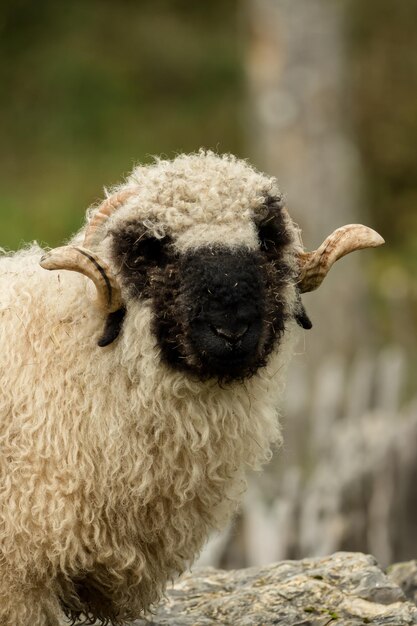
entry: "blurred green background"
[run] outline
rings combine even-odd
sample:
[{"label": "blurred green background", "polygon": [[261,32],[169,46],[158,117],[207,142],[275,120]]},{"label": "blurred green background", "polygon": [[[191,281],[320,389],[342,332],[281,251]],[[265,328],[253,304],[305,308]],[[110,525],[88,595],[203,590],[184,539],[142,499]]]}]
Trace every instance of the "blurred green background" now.
[{"label": "blurred green background", "polygon": [[[48,0],[2,0],[0,11],[0,245],[13,249],[32,238],[54,246],[79,227],[86,207],[101,198],[103,187],[116,183],[138,162],[149,161],[154,154],[172,156],[178,152],[195,150],[202,146],[251,158],[245,121],[247,113],[245,76],[247,19],[247,2],[236,0],[213,0],[195,3],[185,0],[74,0],[65,4]],[[355,141],[361,153],[366,187],[365,199],[373,223],[390,241],[381,254],[375,256],[375,263],[389,268],[396,288],[407,292],[407,297],[417,300],[417,289],[414,277],[417,267],[417,50],[415,28],[417,21],[416,1],[369,0],[349,0],[346,23],[351,84],[347,86],[353,108],[349,109]]]},{"label": "blurred green background", "polygon": [[78,228],[86,207],[101,197],[103,186],[117,183],[137,162],[150,161],[151,155],[162,154],[172,157],[176,152],[196,150],[201,146],[242,154],[243,59],[236,0],[227,0],[193,3],[182,0],[94,0],[59,3],[48,0],[2,0],[0,12],[0,73],[1,89],[0,124],[0,245],[10,249],[34,238],[53,246]]},{"label": "blurred green background", "polygon": [[[388,338],[398,340],[409,350],[416,345],[417,311],[417,151],[417,2],[410,0],[395,2],[391,0],[349,0],[347,38],[349,45],[348,56],[350,64],[353,109],[352,116],[355,141],[360,150],[364,169],[364,199],[375,226],[385,237],[387,244],[375,258],[372,277],[379,306],[379,321]],[[396,334],[389,330],[390,320],[396,320]]]}]

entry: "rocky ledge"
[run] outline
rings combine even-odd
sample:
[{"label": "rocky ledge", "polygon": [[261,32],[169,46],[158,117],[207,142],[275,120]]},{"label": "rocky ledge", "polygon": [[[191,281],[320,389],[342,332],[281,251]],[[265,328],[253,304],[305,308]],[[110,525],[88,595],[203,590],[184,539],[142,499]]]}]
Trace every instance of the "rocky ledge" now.
[{"label": "rocky ledge", "polygon": [[223,571],[210,568],[197,568],[182,577],[168,593],[166,598],[159,606],[154,616],[135,622],[135,626],[208,626],[214,625],[251,626],[362,626],[366,624],[399,626],[417,625],[417,561],[396,565],[384,572],[373,557],[358,553],[337,553],[329,557],[281,562],[264,567],[232,571]]}]

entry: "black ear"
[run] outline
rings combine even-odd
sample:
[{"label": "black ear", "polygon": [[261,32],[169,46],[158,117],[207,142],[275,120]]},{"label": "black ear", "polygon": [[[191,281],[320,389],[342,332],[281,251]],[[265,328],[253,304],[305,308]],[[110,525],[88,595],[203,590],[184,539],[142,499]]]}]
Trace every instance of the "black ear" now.
[{"label": "black ear", "polygon": [[107,315],[105,327],[102,335],[98,342],[98,347],[103,347],[107,346],[113,342],[118,336],[121,330],[121,328],[126,312],[126,308],[121,308]]},{"label": "black ear", "polygon": [[294,316],[298,324],[304,329],[308,330],[312,328],[312,323],[307,314],[303,304],[301,298],[300,294],[298,294],[298,299]]}]

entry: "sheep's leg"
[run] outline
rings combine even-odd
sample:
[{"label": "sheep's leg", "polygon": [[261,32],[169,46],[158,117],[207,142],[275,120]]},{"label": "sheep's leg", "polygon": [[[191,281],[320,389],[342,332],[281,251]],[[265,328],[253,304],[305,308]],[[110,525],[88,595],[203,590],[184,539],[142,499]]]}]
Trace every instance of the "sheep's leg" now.
[{"label": "sheep's leg", "polygon": [[58,600],[51,591],[38,588],[34,589],[20,588],[13,586],[7,585],[5,581],[0,581],[0,626],[61,626],[65,623],[60,609]]}]

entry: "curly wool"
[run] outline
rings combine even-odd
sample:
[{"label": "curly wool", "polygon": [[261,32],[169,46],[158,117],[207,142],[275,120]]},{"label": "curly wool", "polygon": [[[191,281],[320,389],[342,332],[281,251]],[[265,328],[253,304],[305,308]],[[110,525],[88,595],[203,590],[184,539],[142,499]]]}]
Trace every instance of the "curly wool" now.
[{"label": "curly wool", "polygon": [[[221,385],[213,379],[202,382],[161,362],[158,349],[152,330],[150,302],[130,300],[119,340],[102,350],[95,345],[104,323],[104,315],[96,310],[92,287],[85,277],[68,272],[48,273],[38,266],[43,251],[35,245],[0,260],[0,321],[2,394],[0,400],[0,626],[59,626],[63,605],[71,616],[91,611],[84,597],[95,597],[90,615],[117,624],[137,617],[159,599],[167,582],[188,567],[199,552],[211,529],[220,529],[235,511],[245,489],[245,473],[248,468],[257,469],[271,457],[271,445],[280,441],[277,409],[286,367],[292,353],[296,324],[290,320],[278,349],[270,354],[267,365],[246,381]],[[237,159],[202,153],[135,169],[125,186],[137,186],[137,197],[130,199],[109,219],[108,230],[139,215],[154,234],[175,233],[177,247],[182,251],[220,241],[255,249],[258,244],[252,217],[267,193],[276,188],[275,180],[265,177]],[[286,293],[289,308],[295,307],[295,288],[289,284]],[[100,247],[103,258],[111,259],[106,238]]]}]

